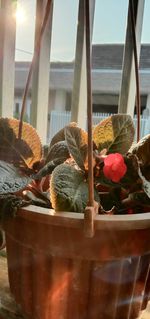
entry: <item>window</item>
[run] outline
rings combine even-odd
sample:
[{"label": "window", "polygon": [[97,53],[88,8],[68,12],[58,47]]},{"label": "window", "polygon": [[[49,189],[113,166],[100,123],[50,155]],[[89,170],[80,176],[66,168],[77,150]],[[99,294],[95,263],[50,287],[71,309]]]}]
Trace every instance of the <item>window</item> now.
[{"label": "window", "polygon": [[17,101],[17,103],[15,103],[15,113],[19,114],[20,110],[20,105]]}]

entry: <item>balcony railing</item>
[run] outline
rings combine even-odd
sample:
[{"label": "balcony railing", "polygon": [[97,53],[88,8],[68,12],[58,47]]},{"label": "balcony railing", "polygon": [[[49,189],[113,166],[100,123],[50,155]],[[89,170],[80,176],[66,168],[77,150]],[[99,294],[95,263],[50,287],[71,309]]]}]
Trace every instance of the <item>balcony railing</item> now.
[{"label": "balcony railing", "polygon": [[[13,117],[14,93],[15,61],[15,46],[16,26],[14,18],[14,4],[18,1],[6,0],[0,0],[0,50],[1,54],[0,59],[0,116]],[[51,12],[44,32],[40,49],[40,52],[33,69],[32,84],[32,96],[31,119],[31,123],[37,130],[44,144],[46,143],[47,135],[48,102],[49,96],[49,70],[51,35],[53,11],[53,0],[51,2]],[[77,121],[80,126],[85,126],[86,120],[86,111],[87,107],[86,98],[86,69],[85,64],[86,60],[85,43],[85,28],[83,16],[84,16],[84,1],[80,0],[79,1],[78,26],[77,31],[76,50],[74,76],[74,81],[72,97],[71,120],[73,121]],[[135,76],[135,69],[133,55],[133,45],[131,37],[131,22],[130,13],[128,10],[126,37],[124,49],[123,69],[122,78],[122,82],[118,109],[120,113],[130,113],[133,117],[136,91]],[[134,0],[134,18],[136,29],[137,54],[138,62],[140,56],[141,36],[144,6],[144,0]],[[43,18],[47,1],[45,0],[37,0],[35,36],[35,44],[40,32],[40,22]],[[90,0],[91,26],[91,31],[94,19],[95,0]]]},{"label": "balcony railing", "polygon": [[[49,143],[54,135],[61,129],[71,121],[71,112],[52,111],[50,115],[49,129],[48,131],[47,142],[49,145]],[[141,116],[141,138],[149,133],[150,121],[150,116]],[[93,113],[93,126],[97,124],[104,119],[111,115],[110,113]],[[135,132],[136,132],[137,124],[137,120],[136,116],[134,116],[134,120]],[[136,139],[136,134],[135,135],[135,141]]]}]

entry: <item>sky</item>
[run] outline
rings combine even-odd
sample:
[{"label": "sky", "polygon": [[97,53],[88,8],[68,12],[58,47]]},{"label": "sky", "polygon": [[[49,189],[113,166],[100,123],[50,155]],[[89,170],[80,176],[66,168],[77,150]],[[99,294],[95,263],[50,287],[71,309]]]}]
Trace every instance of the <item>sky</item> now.
[{"label": "sky", "polygon": [[[53,24],[52,31],[51,54],[51,61],[72,61],[75,56],[75,49],[78,14],[78,0],[54,0]],[[125,37],[128,5],[128,0],[96,0],[94,23],[93,34],[93,38],[92,42],[95,44],[110,43],[125,43]],[[18,7],[21,13],[21,17],[18,14],[16,40],[16,60],[26,61],[31,60],[34,46],[35,15],[36,0],[19,0],[19,4]],[[142,43],[150,43],[149,20],[150,22],[150,0],[145,0],[145,4],[143,24],[142,35]]]}]

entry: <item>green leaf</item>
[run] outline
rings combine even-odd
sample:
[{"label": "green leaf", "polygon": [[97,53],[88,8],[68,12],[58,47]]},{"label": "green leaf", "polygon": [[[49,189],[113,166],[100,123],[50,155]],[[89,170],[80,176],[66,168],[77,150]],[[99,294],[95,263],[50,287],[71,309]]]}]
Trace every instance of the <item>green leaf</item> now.
[{"label": "green leaf", "polygon": [[142,180],[143,184],[142,187],[145,192],[150,199],[150,182],[147,180],[146,179],[142,174],[141,169],[140,171],[140,166],[139,169],[139,175]]},{"label": "green leaf", "polygon": [[45,197],[45,199],[43,195],[43,198],[37,197],[37,195],[32,192],[33,191],[27,190],[26,193],[26,198],[31,201],[31,204],[37,206],[48,208],[52,208],[51,205],[49,198],[50,197]]},{"label": "green leaf", "polygon": [[67,127],[65,130],[65,138],[67,142],[68,147],[71,154],[78,166],[83,170],[85,169],[84,166],[85,161],[87,157],[88,146],[87,143],[87,132],[86,132],[80,128],[76,127]]},{"label": "green leaf", "polygon": [[65,162],[70,156],[68,148],[66,141],[60,141],[52,146],[48,154],[45,163],[46,161],[46,165],[40,169],[40,170],[34,177],[34,179],[40,179],[45,176],[48,175],[50,175],[56,166],[60,165],[60,164]]},{"label": "green leaf", "polygon": [[93,139],[98,148],[99,152],[100,151],[104,149],[107,149],[107,154],[111,153],[115,153],[126,154],[131,146],[133,142],[134,136],[134,127],[132,119],[130,115],[122,114],[115,114],[102,121],[94,128],[93,133]]},{"label": "green leaf", "polygon": [[55,134],[50,143],[50,148],[56,143],[61,142],[59,141],[64,141],[65,139],[65,129],[68,127],[72,127],[72,126],[74,127],[78,125],[74,122],[71,122],[70,124],[66,126]]},{"label": "green leaf", "polygon": [[129,189],[134,186],[135,188],[135,185],[138,186],[139,175],[138,172],[139,164],[136,156],[132,154],[128,154],[128,155],[124,157],[124,160],[127,167],[127,171],[123,178],[121,180],[121,185]]},{"label": "green leaf", "polygon": [[104,209],[105,210],[107,211],[112,209],[113,205],[114,206],[118,208],[120,207],[120,198],[121,188],[117,186],[117,187],[112,188],[109,192],[101,192],[99,193],[100,199],[101,204]]},{"label": "green leaf", "polygon": [[33,164],[41,160],[42,154],[42,148],[40,139],[36,132],[36,131],[32,126],[27,123],[23,122],[22,133],[22,139],[18,139],[19,125],[19,120],[12,118],[14,119],[4,118],[0,118],[0,160],[6,161],[10,163],[13,163],[20,166],[31,168],[33,167]]},{"label": "green leaf", "polygon": [[147,166],[150,165],[150,134],[147,135],[140,140],[134,147],[133,145],[132,152],[133,154],[137,154],[136,155],[142,163],[142,164]]},{"label": "green leaf", "polygon": [[28,201],[23,199],[22,197],[12,194],[2,194],[4,195],[0,195],[0,222],[3,226],[3,223],[6,219],[11,217],[15,217],[16,215],[17,210],[21,207],[29,205],[31,202]]},{"label": "green leaf", "polygon": [[138,202],[139,206],[142,204],[143,205],[148,205],[149,207],[150,203],[150,198],[145,194],[147,193],[143,192],[139,191],[141,192],[136,192],[132,193],[129,195],[130,199],[135,201]]},{"label": "green leaf", "polygon": [[0,194],[4,194],[13,193],[17,192],[25,188],[32,180],[30,177],[24,175],[16,168],[11,164],[9,164],[3,161],[0,161]]},{"label": "green leaf", "polygon": [[56,143],[50,148],[50,150],[48,154],[45,162],[47,163],[51,161],[55,161],[57,159],[58,162],[59,160],[59,164],[63,163],[64,161],[70,157],[69,151],[68,148],[66,141],[60,141]]},{"label": "green leaf", "polygon": [[[50,197],[52,205],[53,208],[58,211],[64,211],[77,212],[82,213],[87,205],[88,201],[88,185],[86,181],[85,180],[84,175],[73,167],[66,164],[61,164],[55,168],[52,174],[50,184]],[[97,192],[95,190],[95,198],[98,202],[99,200],[99,196]]]},{"label": "green leaf", "polygon": [[51,161],[45,165],[45,166],[41,168],[37,174],[33,175],[33,177],[35,180],[39,180],[47,175],[50,175],[56,166],[60,165],[60,162],[56,160],[57,161]]},{"label": "green leaf", "polygon": [[[97,177],[95,177],[95,182],[98,184],[100,184],[104,186],[113,188],[114,187],[115,189],[116,185],[116,183],[105,177],[104,173],[102,172],[104,171],[101,171],[99,176]],[[119,182],[118,181],[117,185],[121,187],[121,183]]]}]

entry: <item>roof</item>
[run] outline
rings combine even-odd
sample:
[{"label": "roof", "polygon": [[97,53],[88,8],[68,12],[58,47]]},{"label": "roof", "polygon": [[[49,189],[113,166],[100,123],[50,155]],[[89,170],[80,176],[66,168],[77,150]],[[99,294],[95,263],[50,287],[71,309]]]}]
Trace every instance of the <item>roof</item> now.
[{"label": "roof", "polygon": [[[120,91],[121,85],[122,69],[123,49],[123,45],[119,44],[109,44],[107,45],[93,45],[92,50],[92,86],[93,92],[98,93],[105,93],[103,92],[118,94]],[[51,62],[50,67],[50,89],[54,90],[58,89],[62,90],[71,91],[73,86],[74,70],[74,62]],[[149,94],[150,92],[150,45],[142,45],[141,49],[140,70],[139,74],[140,82],[140,92],[143,94]],[[29,67],[31,62],[16,62],[15,79],[15,88],[19,93],[24,89],[28,73]],[[31,87],[31,81],[30,83],[30,89]]]},{"label": "roof", "polygon": [[[121,44],[108,44],[106,45],[93,45],[92,50],[92,68],[95,69],[113,69],[118,70],[122,69],[123,55],[124,46]],[[141,45],[140,64],[140,69],[145,69],[149,68],[150,70],[150,45],[146,44],[147,45]]]},{"label": "roof", "polygon": [[[92,69],[105,69],[120,70],[122,69],[123,53],[124,45],[122,44],[94,44],[92,47]],[[142,44],[141,46],[140,65],[140,69],[150,69],[150,45],[148,44]],[[74,61],[70,62],[63,62],[57,61],[59,62],[51,62],[50,67],[51,65],[51,69],[73,69],[74,65]],[[28,68],[30,64],[30,62],[16,62],[16,66],[20,68],[23,67]]]}]

